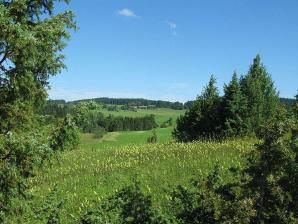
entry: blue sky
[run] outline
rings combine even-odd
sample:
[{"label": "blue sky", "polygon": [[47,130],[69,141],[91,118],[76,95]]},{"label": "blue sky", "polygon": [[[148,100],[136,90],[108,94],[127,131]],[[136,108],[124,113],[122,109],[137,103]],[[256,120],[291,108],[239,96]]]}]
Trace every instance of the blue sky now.
[{"label": "blue sky", "polygon": [[239,75],[247,73],[250,64],[257,53],[261,54],[262,60],[272,77],[282,97],[293,97],[298,91],[298,0],[187,0],[91,0],[85,1],[73,0],[67,8],[72,9],[76,15],[76,20],[80,29],[74,33],[65,50],[67,70],[50,79],[51,89],[48,96],[52,99],[63,99],[70,100],[100,97],[138,97],[176,101],[185,101],[194,99],[200,93],[212,74],[217,77],[218,85],[221,92],[223,84],[229,82],[233,71],[237,71]]}]

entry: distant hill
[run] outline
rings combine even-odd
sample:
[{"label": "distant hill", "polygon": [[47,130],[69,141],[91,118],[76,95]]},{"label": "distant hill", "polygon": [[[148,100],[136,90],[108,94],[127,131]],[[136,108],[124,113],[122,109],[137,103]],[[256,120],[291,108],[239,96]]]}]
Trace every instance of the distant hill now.
[{"label": "distant hill", "polygon": [[[49,99],[48,104],[54,105],[53,104],[57,105],[76,104],[80,102],[88,101],[92,100],[100,104],[115,105],[125,105],[141,107],[144,106],[153,106],[157,108],[168,108],[178,110],[186,109],[190,109],[193,105],[194,101],[188,101],[184,104],[180,102],[174,102],[159,100],[151,100],[140,98],[116,98],[100,97],[102,98],[86,99],[80,100],[67,102],[64,100],[50,100]],[[294,104],[295,100],[296,99],[288,98],[280,98],[280,102],[288,109]]]},{"label": "distant hill", "polygon": [[102,98],[87,99],[70,102],[71,103],[78,103],[80,102],[93,100],[94,101],[101,104],[116,105],[121,105],[140,106],[154,106],[157,108],[167,108],[179,110],[182,110],[184,107],[183,103],[179,102],[174,102],[159,100],[151,100],[140,98],[116,98],[100,97]]},{"label": "distant hill", "polygon": [[280,98],[280,102],[288,109],[292,107],[294,105],[295,101],[295,99],[287,98]]}]

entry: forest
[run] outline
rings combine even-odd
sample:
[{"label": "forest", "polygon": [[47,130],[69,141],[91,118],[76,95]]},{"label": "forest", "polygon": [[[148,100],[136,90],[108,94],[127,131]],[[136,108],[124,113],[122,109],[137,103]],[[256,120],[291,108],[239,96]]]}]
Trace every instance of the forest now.
[{"label": "forest", "polygon": [[70,102],[48,99],[49,78],[57,75],[66,67],[64,49],[74,30],[80,32],[73,12],[59,8],[62,1],[48,0],[2,0],[0,4],[0,199],[0,223],[45,223],[49,224],[68,223],[95,224],[113,223],[134,224],[209,224],[230,223],[252,224],[298,224],[298,94],[291,99],[281,98],[274,81],[257,53],[245,75],[232,74],[230,82],[224,85],[221,96],[214,74],[196,100],[183,103],[158,100],[97,98]]}]

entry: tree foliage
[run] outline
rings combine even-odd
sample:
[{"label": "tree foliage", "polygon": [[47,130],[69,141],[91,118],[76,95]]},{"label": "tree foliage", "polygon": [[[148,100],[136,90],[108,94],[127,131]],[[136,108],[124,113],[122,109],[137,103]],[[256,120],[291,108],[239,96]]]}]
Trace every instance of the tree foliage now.
[{"label": "tree foliage", "polygon": [[177,121],[177,126],[174,131],[173,135],[177,140],[182,141],[192,141],[197,140],[201,138],[206,138],[217,137],[220,133],[221,128],[220,120],[221,118],[219,112],[220,99],[218,91],[216,86],[216,79],[212,75],[208,84],[205,88],[201,95],[197,99],[194,103],[194,106],[190,110],[186,112],[184,116],[180,116]]},{"label": "tree foliage", "polygon": [[[254,219],[254,223],[297,223],[298,213],[294,209],[293,205],[297,202],[292,199],[298,196],[291,193],[292,189],[287,185],[293,181],[292,176],[289,180],[288,171],[293,172],[292,167],[295,163],[295,154],[289,140],[285,140],[285,136],[293,127],[291,121],[286,116],[285,111],[279,110],[275,117],[271,118],[262,130],[259,135],[263,140],[263,143],[257,146],[257,150],[250,156],[249,160],[248,168],[244,170],[244,174],[249,176],[250,178],[244,186],[247,190],[247,195],[254,199],[254,207],[256,211],[256,215]],[[298,180],[294,178],[294,182]]]},{"label": "tree foliage", "polygon": [[227,85],[224,86],[224,95],[222,99],[222,106],[221,104],[222,109],[221,113],[224,120],[223,127],[223,131],[225,136],[242,136],[248,133],[249,127],[249,123],[246,119],[248,111],[247,108],[247,101],[241,90],[241,87],[236,74],[234,72],[231,82]]},{"label": "tree foliage", "polygon": [[294,116],[298,121],[298,93],[295,97],[295,102],[293,106],[293,112]]},{"label": "tree foliage", "polygon": [[5,135],[0,135],[0,212],[3,216],[2,218],[0,215],[0,222],[6,213],[11,212],[11,199],[19,197],[25,198],[25,191],[28,186],[28,178],[34,176],[36,167],[43,165],[44,161],[48,159],[51,154],[51,150],[46,139],[43,136],[44,132],[39,134],[32,132],[21,134],[13,133],[9,133]]},{"label": "tree foliage", "polygon": [[65,40],[70,37],[67,28],[75,28],[75,24],[73,21],[73,13],[68,11],[57,14],[53,14],[55,0],[2,0],[0,3],[0,87],[0,129],[2,133],[30,124],[30,117],[39,105],[43,104],[46,98],[46,88],[48,85],[48,78],[60,72],[65,66],[63,62],[64,57],[61,52],[65,46]]},{"label": "tree foliage", "polygon": [[67,115],[63,120],[58,122],[57,126],[53,128],[52,132],[50,136],[50,146],[53,151],[62,151],[71,150],[78,146],[79,142],[79,132],[78,128],[75,123],[72,119],[71,116]]},{"label": "tree foliage", "polygon": [[174,219],[169,218],[163,215],[155,208],[154,208],[152,199],[150,195],[146,195],[142,192],[140,183],[137,181],[133,181],[133,184],[122,189],[117,193],[109,198],[96,209],[92,211],[88,211],[87,213],[83,215],[80,221],[81,224],[99,224],[110,223],[133,224],[171,224],[175,224]]},{"label": "tree foliage", "polygon": [[193,105],[185,115],[180,117],[177,121],[177,126],[172,135],[179,141],[192,141],[204,138],[219,138],[243,136],[256,133],[262,125],[266,123],[275,113],[279,105],[279,98],[273,82],[270,76],[260,61],[260,56],[257,55],[247,75],[238,80],[236,73],[233,74],[231,82],[224,86],[224,96],[220,97],[215,86],[215,78],[212,76],[206,88],[193,104]]},{"label": "tree foliage", "polygon": [[48,138],[48,131],[47,127],[40,126],[39,120],[35,114],[45,102],[47,96],[48,78],[57,74],[66,67],[63,62],[64,56],[61,52],[66,45],[65,41],[70,37],[69,29],[76,29],[71,10],[55,14],[55,3],[59,0],[0,0],[0,113],[0,217],[0,222],[5,222],[8,215],[15,211],[11,206],[11,201],[17,198],[26,198],[29,178],[35,175],[36,171],[55,151],[63,149],[69,145],[69,141],[74,141],[75,136],[70,133],[70,124],[67,120],[58,127],[53,138]]},{"label": "tree foliage", "polygon": [[241,83],[241,88],[247,100],[248,109],[249,113],[247,114],[252,126],[253,130],[256,131],[262,125],[270,118],[274,115],[279,102],[279,98],[273,82],[271,77],[266,70],[265,66],[261,63],[261,59],[259,55],[254,58],[253,63],[250,67],[248,74],[242,78]]}]

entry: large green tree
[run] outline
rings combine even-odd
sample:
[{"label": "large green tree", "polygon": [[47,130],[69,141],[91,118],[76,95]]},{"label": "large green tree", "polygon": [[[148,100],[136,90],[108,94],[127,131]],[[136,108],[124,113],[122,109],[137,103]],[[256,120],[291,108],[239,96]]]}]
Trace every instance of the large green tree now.
[{"label": "large green tree", "polygon": [[224,135],[229,136],[239,136],[247,134],[249,123],[246,119],[247,109],[247,102],[246,98],[242,95],[241,87],[236,74],[234,72],[231,82],[227,85],[224,86],[224,95],[222,99],[222,116],[224,120],[223,129]]},{"label": "large green tree", "polygon": [[173,136],[179,141],[192,141],[204,138],[216,137],[220,134],[221,130],[221,117],[219,111],[220,102],[220,98],[216,84],[216,78],[212,75],[209,82],[202,93],[197,99],[194,103],[193,107],[188,111],[184,115],[177,119],[177,126],[173,132]]},{"label": "large green tree", "polygon": [[37,167],[42,166],[44,161],[56,150],[62,150],[74,147],[77,136],[76,128],[69,117],[56,128],[53,136],[48,136],[48,130],[43,127],[37,125],[33,127],[35,122],[34,113],[45,101],[47,97],[46,91],[48,87],[48,77],[58,74],[65,66],[63,62],[64,57],[61,52],[65,46],[65,42],[70,36],[69,29],[76,28],[73,18],[73,13],[68,11],[54,15],[54,4],[59,0],[0,0],[0,115],[0,223],[7,223],[8,215],[14,215],[14,207],[11,203],[13,199],[23,199],[29,186],[28,179],[34,175]]},{"label": "large green tree", "polygon": [[258,55],[254,58],[253,63],[250,67],[248,74],[242,78],[241,83],[241,88],[243,92],[247,99],[248,105],[248,118],[251,122],[252,128],[253,126],[255,131],[267,120],[273,116],[279,103],[279,98],[278,93],[275,88],[271,77],[268,73],[265,67],[261,62],[261,57]]},{"label": "large green tree", "polygon": [[293,108],[293,112],[296,119],[298,120],[298,94],[294,97],[296,98]]},{"label": "large green tree", "polygon": [[69,28],[76,28],[73,18],[73,13],[70,11],[54,14],[54,5],[57,0],[0,0],[0,7],[0,97],[0,131],[4,133],[10,130],[19,129],[23,126],[30,124],[30,118],[38,106],[43,104],[47,96],[46,92],[49,77],[55,75],[61,71],[65,66],[63,62],[64,56],[61,52],[65,46],[65,40],[70,37]]}]

